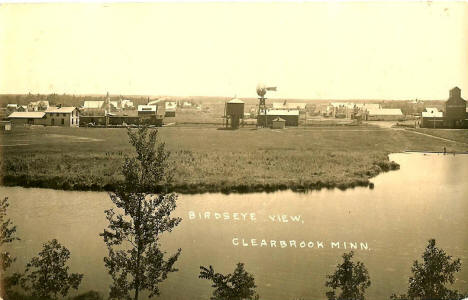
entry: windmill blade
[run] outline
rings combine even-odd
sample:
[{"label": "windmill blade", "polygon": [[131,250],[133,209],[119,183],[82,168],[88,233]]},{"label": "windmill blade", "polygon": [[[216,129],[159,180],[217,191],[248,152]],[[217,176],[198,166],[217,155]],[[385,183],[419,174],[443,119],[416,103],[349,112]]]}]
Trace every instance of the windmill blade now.
[{"label": "windmill blade", "polygon": [[268,91],[276,91],[277,89],[277,87],[268,87],[264,85],[266,84],[260,83],[259,83],[256,88],[257,94],[261,97],[263,97],[266,93]]}]

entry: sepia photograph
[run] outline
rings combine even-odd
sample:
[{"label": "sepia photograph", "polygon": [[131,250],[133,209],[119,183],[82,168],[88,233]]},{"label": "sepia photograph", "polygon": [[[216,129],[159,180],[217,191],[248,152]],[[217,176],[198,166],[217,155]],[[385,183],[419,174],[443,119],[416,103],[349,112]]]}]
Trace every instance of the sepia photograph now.
[{"label": "sepia photograph", "polygon": [[0,300],[102,300],[107,299],[230,300],[468,300],[468,1],[212,1],[26,2],[11,1],[0,3]]}]

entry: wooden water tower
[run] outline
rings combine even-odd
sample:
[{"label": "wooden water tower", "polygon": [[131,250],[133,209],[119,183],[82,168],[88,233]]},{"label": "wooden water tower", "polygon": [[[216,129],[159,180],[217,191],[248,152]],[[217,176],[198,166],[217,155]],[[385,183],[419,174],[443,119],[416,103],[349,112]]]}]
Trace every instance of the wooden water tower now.
[{"label": "wooden water tower", "polygon": [[239,128],[240,120],[241,119],[243,119],[244,115],[244,103],[241,99],[234,98],[226,103],[225,108],[225,119],[226,121],[225,126],[228,127],[229,125],[229,120],[230,122],[230,127],[231,129],[235,129]]}]

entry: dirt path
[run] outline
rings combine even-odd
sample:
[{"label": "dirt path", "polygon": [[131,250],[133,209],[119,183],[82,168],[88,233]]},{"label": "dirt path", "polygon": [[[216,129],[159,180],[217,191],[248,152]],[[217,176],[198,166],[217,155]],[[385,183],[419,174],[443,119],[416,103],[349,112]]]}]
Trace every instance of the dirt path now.
[{"label": "dirt path", "polygon": [[409,129],[402,127],[394,127],[392,126],[396,124],[396,122],[374,121],[376,122],[367,122],[367,123],[378,126],[379,127],[383,129],[400,130],[404,130],[404,131],[419,135],[425,136],[431,138],[441,140],[446,142],[457,143],[464,145],[468,145],[468,143],[458,141],[446,138],[440,137],[430,134],[420,132]]},{"label": "dirt path", "polygon": [[405,129],[406,132],[410,132],[412,133],[421,135],[436,139],[437,139],[449,142],[457,143],[465,145],[468,145],[468,143],[466,143],[450,139],[444,138],[429,134],[425,133],[423,133],[412,130]]}]

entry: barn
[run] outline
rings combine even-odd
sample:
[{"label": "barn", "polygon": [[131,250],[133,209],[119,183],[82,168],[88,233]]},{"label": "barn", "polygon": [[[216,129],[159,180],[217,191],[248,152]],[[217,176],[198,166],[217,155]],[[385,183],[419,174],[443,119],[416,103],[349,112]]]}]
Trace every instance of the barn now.
[{"label": "barn", "polygon": [[285,120],[285,126],[299,126],[299,110],[275,110],[267,109],[265,114],[265,111],[261,111],[257,117],[257,125],[264,127],[271,127],[274,119],[279,118]]},{"label": "barn", "polygon": [[103,110],[105,109],[104,105],[104,101],[91,101],[87,100],[86,102],[85,100],[82,108],[85,110]]},{"label": "barn", "polygon": [[46,113],[44,112],[12,112],[8,117],[8,119],[13,127],[17,126],[32,125],[45,125],[45,117]]}]

